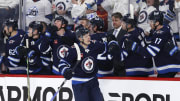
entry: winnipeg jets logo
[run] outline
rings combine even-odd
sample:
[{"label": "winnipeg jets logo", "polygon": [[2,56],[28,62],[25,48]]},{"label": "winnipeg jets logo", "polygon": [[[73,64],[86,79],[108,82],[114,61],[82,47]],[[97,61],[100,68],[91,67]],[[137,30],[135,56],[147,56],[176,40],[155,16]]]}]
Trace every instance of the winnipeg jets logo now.
[{"label": "winnipeg jets logo", "polygon": [[83,60],[81,65],[84,72],[88,73],[92,73],[94,70],[94,66],[95,68],[94,63],[94,58],[92,57],[88,57]]},{"label": "winnipeg jets logo", "polygon": [[142,13],[141,11],[139,15],[138,22],[139,24],[144,23],[147,19],[147,12],[146,11],[142,11]]},{"label": "winnipeg jets logo", "polygon": [[68,47],[69,46],[61,45],[57,50],[58,57],[59,59],[67,57],[69,53],[68,50],[69,50]]},{"label": "winnipeg jets logo", "polygon": [[27,16],[29,17],[33,17],[37,16],[38,12],[38,8],[35,6],[30,8],[29,8],[27,12]]},{"label": "winnipeg jets logo", "polygon": [[9,44],[13,44],[15,41],[16,40],[11,40],[10,39]]},{"label": "winnipeg jets logo", "polygon": [[90,50],[89,49],[85,49],[85,52],[88,53],[89,53]]},{"label": "winnipeg jets logo", "polygon": [[65,10],[66,8],[66,6],[64,2],[59,2],[59,4],[58,2],[56,6],[57,10]]},{"label": "winnipeg jets logo", "polygon": [[35,41],[31,41],[31,45],[35,45]]}]

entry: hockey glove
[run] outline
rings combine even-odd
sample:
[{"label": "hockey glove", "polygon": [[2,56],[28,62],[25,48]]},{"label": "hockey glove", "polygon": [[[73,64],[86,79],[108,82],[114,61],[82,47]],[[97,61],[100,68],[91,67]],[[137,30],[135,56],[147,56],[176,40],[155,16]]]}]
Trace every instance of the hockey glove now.
[{"label": "hockey glove", "polygon": [[124,42],[125,48],[128,52],[129,51],[137,52],[138,46],[139,45],[135,42],[134,42],[131,40],[126,39]]},{"label": "hockey glove", "polygon": [[17,46],[16,49],[17,56],[18,54],[20,58],[26,56],[27,56],[27,52],[28,52],[26,48],[22,46]]},{"label": "hockey glove", "polygon": [[0,56],[0,66],[3,62],[3,56]]},{"label": "hockey glove", "polygon": [[176,55],[178,51],[178,47],[174,45],[175,44],[171,41],[172,42],[167,42],[164,47],[164,50],[171,56],[175,56],[175,53]]},{"label": "hockey glove", "polygon": [[119,60],[120,59],[114,58],[113,60],[114,74],[116,76],[125,76],[126,74],[124,62]]},{"label": "hockey glove", "polygon": [[72,78],[73,74],[72,70],[73,69],[69,68],[65,70],[63,75],[65,79],[70,80]]},{"label": "hockey glove", "polygon": [[29,63],[32,65],[38,62],[36,61],[38,60],[37,57],[38,59],[37,55],[34,50],[30,50],[32,51],[28,52]]},{"label": "hockey glove", "polygon": [[32,50],[28,53],[28,58],[30,59],[34,59],[36,57],[35,52],[36,51]]},{"label": "hockey glove", "polygon": [[74,43],[71,39],[65,36],[62,36],[61,40],[63,43],[64,44],[69,45],[67,46],[72,46]]},{"label": "hockey glove", "polygon": [[115,36],[111,34],[108,34],[107,37],[107,42],[109,42],[113,40],[116,40]]},{"label": "hockey glove", "polygon": [[119,55],[117,54],[121,51],[120,50],[118,43],[115,41],[111,41],[110,43],[109,41],[108,48],[108,52],[113,56]]},{"label": "hockey glove", "polygon": [[51,38],[54,38],[56,33],[58,30],[59,29],[55,26],[49,26],[47,30],[51,35]]}]

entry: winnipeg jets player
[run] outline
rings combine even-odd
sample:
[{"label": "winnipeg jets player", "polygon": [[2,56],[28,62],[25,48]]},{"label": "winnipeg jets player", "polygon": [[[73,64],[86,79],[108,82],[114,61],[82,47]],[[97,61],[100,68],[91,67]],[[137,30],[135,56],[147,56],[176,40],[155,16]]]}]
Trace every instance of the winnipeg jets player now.
[{"label": "winnipeg jets player", "polygon": [[9,71],[9,73],[14,74],[22,74],[26,73],[26,65],[24,60],[20,57],[18,55],[16,52],[16,47],[19,46],[21,41],[19,40],[22,40],[25,34],[25,32],[21,30],[18,29],[18,25],[16,20],[12,19],[8,19],[4,24],[4,27],[3,31],[4,35],[8,37],[7,41],[6,42],[5,51],[6,49],[5,54],[5,56],[1,56],[1,61],[4,65],[8,67]]},{"label": "winnipeg jets player", "polygon": [[[32,74],[51,74],[51,64],[52,66],[51,59],[51,50],[50,41],[48,37],[49,36],[42,35],[42,31],[43,27],[40,21],[34,21],[30,23],[29,26],[28,32],[25,37],[22,41],[20,46],[18,47],[17,48],[17,53],[21,56],[26,57],[26,55],[29,59],[29,64],[26,66],[29,66],[29,73]],[[29,48],[27,46],[28,44]],[[28,43],[27,41],[28,39]]]},{"label": "winnipeg jets player", "polygon": [[154,57],[155,63],[157,69],[158,75],[158,77],[173,77],[177,74],[176,73],[180,71],[180,65],[178,61],[173,57],[170,56],[165,50],[164,45],[169,41],[173,41],[173,38],[170,32],[170,30],[169,26],[163,25],[163,16],[162,12],[158,11],[155,11],[151,13],[149,17],[150,23],[151,28],[154,30],[154,34],[153,32],[151,43],[147,45],[149,46],[143,47],[142,47],[135,42],[133,42],[129,40],[124,41],[125,45],[125,47],[137,53],[143,55],[141,56],[150,57]]},{"label": "winnipeg jets player", "polygon": [[66,53],[66,57],[60,61],[59,68],[60,71],[63,76],[68,80],[72,78],[72,87],[74,92],[75,100],[78,101],[104,101],[102,94],[100,90],[98,81],[96,75],[96,74],[98,70],[96,63],[97,63],[97,55],[102,52],[103,48],[102,49],[103,45],[97,42],[91,40],[89,33],[89,30],[83,27],[81,27],[76,30],[76,35],[77,37],[80,42],[78,46],[79,46],[81,54],[81,60],[77,66],[72,72],[72,68],[75,62],[76,62],[76,58],[77,56],[75,48],[69,48],[67,52]]},{"label": "winnipeg jets player", "polygon": [[[98,76],[100,77],[105,76],[112,76],[113,74],[113,69],[114,71],[113,67],[112,58],[110,54],[109,55],[108,50],[106,46],[105,49],[105,50],[97,56],[98,60],[97,64],[99,68],[98,72]],[[94,17],[96,18],[91,19],[90,24],[91,22],[91,29],[93,30],[94,34],[91,35],[91,39],[94,40],[99,41],[107,45],[108,45],[107,40],[107,35],[104,31],[104,22],[101,18],[97,17]]]}]

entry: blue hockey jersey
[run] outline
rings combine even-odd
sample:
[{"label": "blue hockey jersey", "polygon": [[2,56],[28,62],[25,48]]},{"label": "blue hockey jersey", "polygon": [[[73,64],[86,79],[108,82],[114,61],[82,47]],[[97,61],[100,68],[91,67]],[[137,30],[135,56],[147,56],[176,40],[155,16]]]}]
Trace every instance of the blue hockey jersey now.
[{"label": "blue hockey jersey", "polygon": [[[53,64],[52,71],[54,74],[61,75],[59,71],[58,66],[60,59],[65,57],[65,54],[68,48],[70,48],[71,45],[69,44],[74,44],[72,43],[77,42],[75,35],[76,34],[69,32],[71,31],[66,30],[65,34],[63,35],[65,36],[60,36],[56,34],[54,37],[52,44],[52,48],[53,48],[52,52],[53,56]],[[65,41],[63,39],[64,37]]]},{"label": "blue hockey jersey", "polygon": [[[73,77],[72,78],[72,84],[77,84],[84,83],[96,77],[97,71],[98,71],[97,62],[97,55],[102,52],[104,48],[104,44],[97,42],[91,42],[91,44],[87,47],[89,48],[85,49],[79,44],[78,46],[80,47],[81,55],[81,60],[77,66],[74,71],[75,73]],[[73,66],[77,60],[76,59],[77,55],[76,50],[75,48],[69,48],[67,52],[65,53],[67,54],[65,58],[60,60],[59,67],[58,65],[59,70],[63,76],[64,71],[68,68],[73,68]]]},{"label": "blue hockey jersey", "polygon": [[[129,76],[148,76],[148,75],[153,73],[153,65],[152,60],[153,59],[144,57],[137,53],[135,53],[131,51],[129,51],[128,54],[128,56],[124,59],[126,71],[126,75]],[[122,41],[124,41],[126,39],[132,40],[132,41],[136,42],[143,47],[147,46],[146,45],[145,36],[144,31],[140,28],[136,27],[133,31],[129,32],[126,34],[125,35]],[[120,46],[123,48],[123,42]]]},{"label": "blue hockey jersey", "polygon": [[113,68],[112,57],[108,52],[107,44],[107,40],[106,35],[107,37],[106,33],[97,33],[92,35],[91,34],[91,39],[94,40],[99,41],[103,43],[103,41],[105,45],[104,50],[102,53],[98,54],[97,59],[98,60],[97,65],[99,69],[98,72],[97,76],[100,77],[108,76],[112,76],[113,74]]},{"label": "blue hockey jersey", "polygon": [[156,68],[157,66],[157,72],[160,74],[162,74],[170,72],[179,72],[180,70],[180,66],[179,62],[175,59],[176,58],[172,56],[172,57],[167,53],[165,51],[164,47],[167,42],[171,40],[173,40],[173,38],[170,32],[170,27],[164,25],[161,29],[154,31],[153,36],[150,38],[152,39],[150,44],[146,47],[145,48],[140,46],[141,47],[139,47],[137,52],[142,55],[146,57],[154,57]]},{"label": "blue hockey jersey", "polygon": [[23,46],[27,45],[26,44],[26,39],[28,39],[29,43],[28,55],[29,59],[29,73],[32,74],[51,74],[51,68],[52,64],[51,57],[51,51],[52,49],[50,45],[50,40],[47,36],[43,35],[41,35],[39,39],[33,39],[26,34],[26,35],[21,44]]},{"label": "blue hockey jersey", "polygon": [[26,73],[26,65],[25,61],[18,56],[16,52],[16,47],[19,46],[21,41],[19,40],[22,40],[25,34],[26,33],[22,30],[17,30],[17,34],[15,36],[9,37],[6,41],[6,50],[5,48],[6,55],[7,56],[3,57],[4,64],[8,67],[10,73],[13,74],[22,74]]}]

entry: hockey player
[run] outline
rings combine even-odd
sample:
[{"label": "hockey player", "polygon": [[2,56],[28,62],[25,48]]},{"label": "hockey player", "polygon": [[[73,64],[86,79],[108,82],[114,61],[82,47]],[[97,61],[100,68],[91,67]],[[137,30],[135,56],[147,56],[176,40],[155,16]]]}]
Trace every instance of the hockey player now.
[{"label": "hockey player", "polygon": [[72,86],[75,98],[76,101],[104,101],[102,94],[100,90],[98,81],[96,75],[96,74],[98,70],[96,63],[97,63],[97,55],[102,52],[103,48],[102,47],[103,45],[97,42],[91,40],[89,33],[89,30],[83,27],[81,27],[76,30],[76,35],[78,39],[80,42],[78,45],[80,49],[81,55],[81,60],[77,66],[72,72],[72,68],[75,62],[76,62],[76,58],[77,56],[75,48],[69,48],[66,54],[66,57],[60,61],[59,68],[60,71],[64,77],[68,80],[72,78]]},{"label": "hockey player", "polygon": [[[53,41],[52,45],[53,51],[52,49],[53,59],[53,68],[52,70],[54,74],[59,74],[58,66],[60,59],[65,57],[65,54],[68,48],[72,45],[73,45],[74,42],[77,42],[76,37],[74,33],[71,33],[71,31],[67,30],[66,27],[68,24],[68,22],[64,17],[61,16],[57,17],[56,17],[54,21],[54,28],[55,28],[57,29],[53,32],[50,33],[53,34]],[[52,30],[54,29],[49,29]]]},{"label": "hockey player", "polygon": [[[151,58],[147,58],[143,57],[140,55],[131,51],[127,51],[128,55],[124,60],[122,59],[120,59],[124,61],[124,63],[126,71],[126,76],[135,76],[144,77],[148,77],[149,74],[153,74],[152,58],[151,60]],[[127,34],[125,34],[123,39],[120,45],[120,48],[121,46],[124,50],[123,41],[126,39],[131,40],[137,43],[143,47],[145,47],[147,44],[145,39],[145,35],[143,30],[140,28],[136,27],[136,23],[135,23],[134,19],[130,18],[129,16],[125,16],[123,19],[123,24],[122,28],[125,30],[127,30]]]},{"label": "hockey player", "polygon": [[6,42],[5,51],[6,49],[5,54],[5,56],[1,56],[1,60],[3,61],[1,61],[7,68],[8,66],[9,72],[9,73],[14,74],[22,74],[26,73],[26,68],[25,61],[23,61],[23,59],[16,54],[16,50],[15,52],[17,46],[19,46],[21,41],[19,40],[22,40],[24,36],[25,32],[21,30],[18,29],[18,25],[16,20],[12,19],[9,19],[4,23],[4,27],[3,31],[4,35],[8,37],[7,41]]},{"label": "hockey player", "polygon": [[154,57],[154,59],[158,74],[158,77],[174,77],[176,73],[180,71],[180,65],[178,61],[173,57],[172,57],[168,54],[165,51],[164,46],[168,41],[173,40],[172,36],[170,32],[170,28],[168,26],[164,26],[163,23],[163,16],[162,12],[158,11],[155,11],[151,13],[149,17],[151,27],[154,31],[151,42],[148,46],[144,47],[143,47],[139,45],[135,42],[129,40],[125,40],[124,43],[126,48],[135,52],[142,55],[142,56],[149,57]]},{"label": "hockey player", "polygon": [[[98,77],[108,76],[112,76],[113,74],[113,65],[111,59],[112,61],[112,58],[110,54],[108,56],[107,53],[108,55],[108,50],[106,46],[105,49],[102,53],[98,55],[97,59],[98,59],[97,65],[99,68],[98,73]],[[94,40],[99,41],[107,45],[107,38],[106,38],[107,36],[105,32],[103,32],[104,28],[104,23],[102,19],[98,17],[94,17],[96,18],[91,19],[90,24],[91,22],[91,29],[93,30],[94,34],[91,35],[91,39]]]},{"label": "hockey player", "polygon": [[[19,4],[19,0],[0,0],[0,16],[1,14],[0,19],[0,31],[4,31],[3,30],[2,26],[4,22],[10,18],[17,18],[16,14],[17,15],[16,9],[18,4]],[[6,52],[5,51],[5,43],[3,39],[3,34],[0,33],[0,53]]]},{"label": "hockey player", "polygon": [[[51,74],[51,64],[52,66],[51,59],[51,50],[50,41],[48,37],[49,36],[46,36],[42,35],[42,31],[43,27],[40,21],[34,21],[29,24],[29,26],[28,33],[22,41],[21,45],[18,47],[17,48],[17,53],[21,56],[26,57],[26,55],[29,59],[29,64],[26,65],[29,66],[29,73],[32,74]],[[28,39],[28,43],[27,41]],[[24,48],[25,47],[27,48]]]}]

